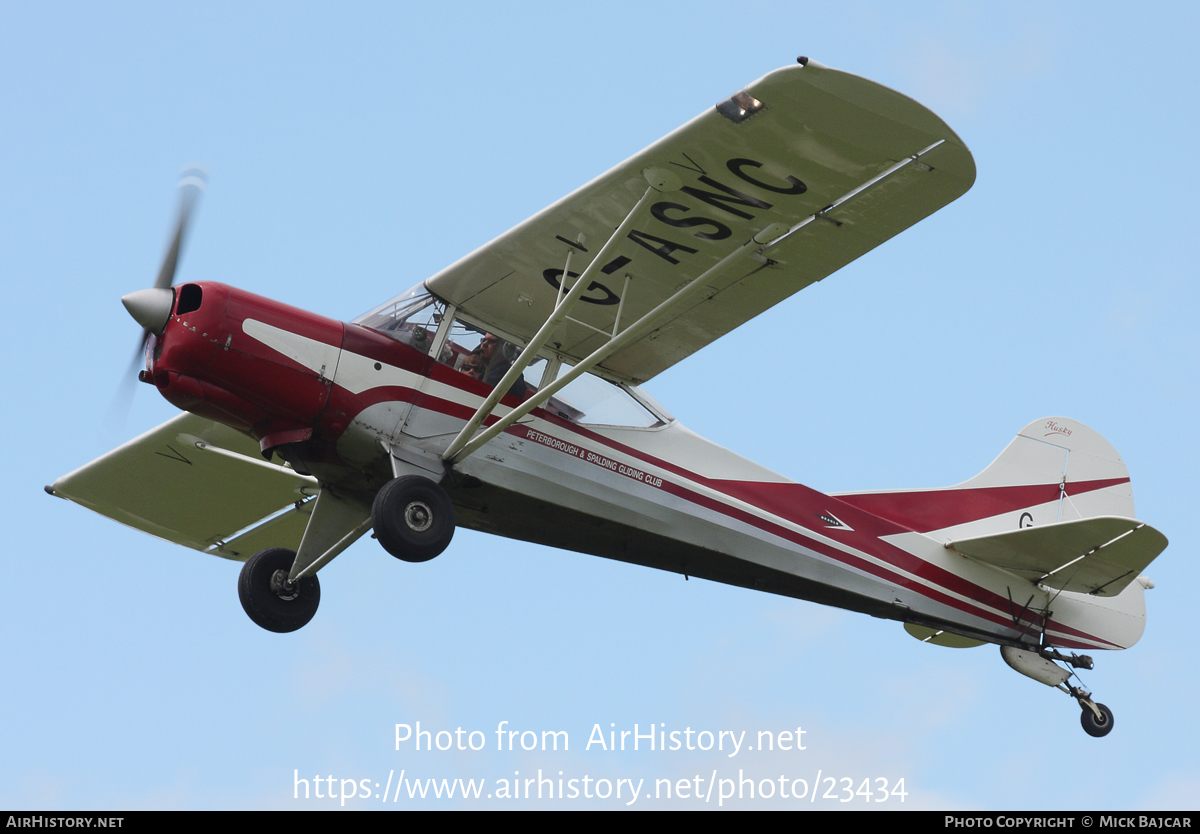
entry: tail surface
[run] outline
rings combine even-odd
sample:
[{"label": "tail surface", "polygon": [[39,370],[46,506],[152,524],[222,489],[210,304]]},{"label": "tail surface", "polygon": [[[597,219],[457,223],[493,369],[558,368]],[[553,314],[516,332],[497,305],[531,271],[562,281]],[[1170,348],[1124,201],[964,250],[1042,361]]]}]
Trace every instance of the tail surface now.
[{"label": "tail surface", "polygon": [[997,534],[1014,530],[1100,516],[1135,517],[1130,479],[1125,464],[1112,445],[1091,428],[1068,418],[1055,417],[1036,420],[1025,427],[988,467],[972,479],[952,487],[922,490],[898,490],[841,494],[836,497],[873,514],[944,541]]},{"label": "tail surface", "polygon": [[937,540],[947,548],[1047,590],[1053,603],[1045,612],[1044,639],[1050,644],[1066,648],[1125,648],[1137,642],[1145,625],[1144,589],[1153,586],[1140,572],[1168,545],[1164,535],[1136,519],[1128,470],[1115,449],[1094,430],[1072,420],[1056,417],[1032,421],[981,474],[959,485],[940,489],[852,493],[836,496],[841,500]]}]

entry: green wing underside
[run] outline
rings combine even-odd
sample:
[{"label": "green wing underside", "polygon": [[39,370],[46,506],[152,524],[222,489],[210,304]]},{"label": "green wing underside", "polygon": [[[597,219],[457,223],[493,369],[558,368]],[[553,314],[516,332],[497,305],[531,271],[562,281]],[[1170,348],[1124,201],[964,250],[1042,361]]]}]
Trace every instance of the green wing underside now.
[{"label": "green wing underside", "polygon": [[[608,341],[614,329],[628,326],[764,228],[776,223],[791,228],[818,214],[758,261],[747,259],[712,277],[704,291],[679,308],[661,314],[654,329],[606,359],[598,368],[606,375],[637,383],[647,380],[765,310],[833,272],[965,193],[975,180],[975,165],[967,147],[941,119],[913,100],[873,82],[812,63],[776,70],[745,89],[762,108],[738,122],[715,106],[671,134],[430,279],[425,286],[469,316],[510,337],[526,342],[551,315],[568,251],[574,253],[569,273],[581,273],[648,187],[644,169],[665,169],[680,177],[681,188],[653,195],[626,237],[606,257],[593,283],[548,344],[570,361],[581,359]],[[874,182],[875,178],[923,151],[919,161]]]},{"label": "green wing underside", "polygon": [[171,542],[239,561],[268,545],[298,549],[311,507],[306,501],[317,492],[316,480],[262,460],[257,443],[233,429],[190,414],[183,414],[56,481],[51,490],[56,494],[127,525]]}]

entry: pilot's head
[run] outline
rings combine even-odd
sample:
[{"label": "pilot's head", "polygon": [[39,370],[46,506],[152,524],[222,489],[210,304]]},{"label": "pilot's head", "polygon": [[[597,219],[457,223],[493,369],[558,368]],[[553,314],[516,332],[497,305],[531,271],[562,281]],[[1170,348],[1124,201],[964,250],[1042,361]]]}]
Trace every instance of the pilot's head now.
[{"label": "pilot's head", "polygon": [[481,341],[478,349],[479,355],[483,358],[484,362],[490,361],[495,354],[501,342],[499,338],[493,334],[487,333]]}]

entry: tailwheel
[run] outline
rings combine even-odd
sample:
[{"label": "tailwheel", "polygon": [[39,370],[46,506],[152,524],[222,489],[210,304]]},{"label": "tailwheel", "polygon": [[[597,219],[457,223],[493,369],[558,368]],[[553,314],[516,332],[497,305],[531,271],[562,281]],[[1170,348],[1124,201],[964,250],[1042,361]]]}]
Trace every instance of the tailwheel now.
[{"label": "tailwheel", "polygon": [[1085,732],[1094,737],[1104,737],[1113,729],[1113,714],[1108,707],[1101,703],[1090,702],[1082,704],[1081,723]]},{"label": "tailwheel", "polygon": [[1094,701],[1089,692],[1080,687],[1072,687],[1067,688],[1068,693],[1076,699],[1081,709],[1081,723],[1084,731],[1093,737],[1103,737],[1111,732],[1114,721],[1112,711],[1105,705]]},{"label": "tailwheel", "polygon": [[377,493],[373,506],[373,522],[376,537],[387,552],[399,559],[411,562],[425,562],[437,556],[449,545],[455,530],[454,507],[446,493],[431,479],[408,474],[390,481]]},{"label": "tailwheel", "polygon": [[251,620],[264,629],[278,633],[286,633],[298,630],[312,619],[319,605],[320,593],[319,581],[316,576],[305,577],[295,582],[287,581],[296,553],[286,548],[270,548],[258,552],[245,563],[239,576],[238,589],[241,604]]},{"label": "tailwheel", "polygon": [[[1103,737],[1111,732],[1113,725],[1113,713],[1108,707],[1093,700],[1091,693],[1081,686],[1068,685],[1067,681],[1073,674],[1072,669],[1094,669],[1094,662],[1090,656],[1072,654],[1066,655],[1051,647],[1021,649],[1011,646],[1003,646],[1000,651],[1004,659],[1013,669],[1035,680],[1064,692],[1076,700],[1081,709],[1081,723],[1085,731],[1092,737]],[[1058,663],[1067,664],[1071,669],[1061,667]]]}]

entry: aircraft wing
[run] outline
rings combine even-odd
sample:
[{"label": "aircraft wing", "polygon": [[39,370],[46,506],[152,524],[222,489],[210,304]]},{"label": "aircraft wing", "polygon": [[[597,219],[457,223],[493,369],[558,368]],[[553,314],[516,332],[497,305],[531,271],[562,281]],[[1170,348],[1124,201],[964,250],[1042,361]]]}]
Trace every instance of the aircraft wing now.
[{"label": "aircraft wing", "polygon": [[619,379],[640,384],[792,294],[821,279],[965,193],[976,178],[973,157],[958,136],[934,113],[912,100],[879,84],[811,62],[771,73],[427,281],[426,288],[496,333],[527,342],[552,313],[568,251],[574,253],[569,274],[580,274],[647,190],[646,169],[671,171],[679,180],[653,195],[609,254],[578,302],[548,343],[573,361],[585,357],[761,231],[777,223],[792,231],[782,241],[711,276],[702,290],[671,309],[654,314],[655,326],[605,359],[598,370]]},{"label": "aircraft wing", "polygon": [[298,548],[311,507],[306,500],[317,492],[316,480],[262,460],[256,441],[229,428],[186,412],[56,481],[47,491],[154,536],[219,556],[243,561],[265,546]]},{"label": "aircraft wing", "polygon": [[1049,587],[1107,597],[1119,595],[1167,545],[1167,539],[1159,531],[1137,520],[1117,517],[1093,517],[951,542],[946,547]]}]

